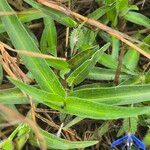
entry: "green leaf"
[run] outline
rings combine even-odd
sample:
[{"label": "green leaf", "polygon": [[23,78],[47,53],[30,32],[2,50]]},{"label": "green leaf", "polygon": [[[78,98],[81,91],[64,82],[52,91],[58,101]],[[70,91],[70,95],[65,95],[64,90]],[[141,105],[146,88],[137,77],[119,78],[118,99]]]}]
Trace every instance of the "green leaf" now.
[{"label": "green leaf", "polygon": [[148,146],[150,146],[150,130],[149,130],[144,138],[143,142],[144,140],[144,143]]},{"label": "green leaf", "polygon": [[93,88],[86,88],[73,91],[70,96],[75,96],[79,98],[86,99],[95,102],[103,103],[108,104],[123,105],[128,104],[132,104],[141,102],[148,101],[150,100],[150,85],[128,85],[126,86],[109,87]]},{"label": "green leaf", "polygon": [[139,13],[132,11],[130,11],[127,13],[126,14],[124,17],[125,19],[131,22],[136,24],[141,25],[147,28],[150,28],[150,19],[143,15]]},{"label": "green leaf", "polygon": [[[111,21],[113,26],[116,26],[117,22],[117,14],[118,16],[116,9],[117,8],[115,8],[111,9],[108,13],[107,11],[107,16],[109,20],[110,21]],[[117,2],[114,0],[105,0],[105,2],[107,6],[112,5],[115,3]],[[115,5],[116,5],[117,4],[115,4]]]},{"label": "green leaf", "polygon": [[0,90],[0,103],[3,104],[22,104],[29,103],[29,101],[27,97],[17,88],[12,88],[8,89]]},{"label": "green leaf", "polygon": [[69,70],[70,68],[70,67],[67,61],[62,59],[46,59],[46,61],[48,64],[50,66],[56,69],[61,70]]},{"label": "green leaf", "polygon": [[[150,107],[135,107],[131,108],[129,107],[125,107],[113,106],[100,103],[94,102],[95,101],[90,101],[86,99],[82,99],[75,97],[67,97],[65,101],[65,105],[63,111],[65,113],[71,114],[74,115],[85,118],[101,119],[105,120],[112,119],[126,118],[130,117],[134,117],[138,115],[144,114],[150,112]],[[88,95],[87,96],[88,98]]]},{"label": "green leaf", "polygon": [[[20,55],[21,59],[22,59],[26,66],[32,74],[38,83],[39,83],[40,87],[50,92],[57,93],[64,96],[65,95],[65,91],[60,83],[58,79],[51,69],[50,69],[48,65],[44,59],[31,57],[23,55]],[[16,15],[12,15],[14,16],[5,16],[1,17],[2,21],[9,36],[12,42],[16,49],[26,50],[36,52],[40,52],[37,46],[34,41],[29,35],[20,21]],[[0,9],[5,12],[6,11],[8,11],[13,12],[13,11],[8,4],[6,0],[2,0],[0,3]],[[21,32],[21,37],[20,35]]]},{"label": "green leaf", "polygon": [[44,20],[44,26],[45,26],[43,31],[40,43],[40,48],[43,54],[44,53],[49,53],[53,55],[53,56],[57,56],[57,36],[56,29],[54,21],[51,17],[45,17]]},{"label": "green leaf", "polygon": [[59,109],[64,105],[64,101],[65,101],[63,97],[58,95],[47,92],[36,88],[28,85],[20,81],[9,78],[10,81],[20,89],[24,91],[26,93],[30,95],[30,93],[33,98],[35,97],[35,100],[40,103],[46,104],[48,100],[49,105],[53,108],[55,109]]},{"label": "green leaf", "polygon": [[123,120],[123,123],[120,129],[117,134],[117,137],[119,137],[124,134],[128,134],[129,131],[131,134],[135,134],[136,130],[137,132],[138,118],[137,117],[133,117],[131,118],[127,118]]},{"label": "green leaf", "polygon": [[96,51],[96,49],[95,51],[96,47],[91,47],[90,49],[83,51],[72,57],[68,62],[70,66],[71,70],[74,70],[79,67],[82,63],[91,58],[91,57]]},{"label": "green leaf", "polygon": [[11,140],[7,139],[1,142],[3,143],[0,143],[0,149],[5,150],[14,150],[13,142]]},{"label": "green leaf", "polygon": [[75,70],[73,71],[67,79],[67,81],[69,85],[69,86],[74,85],[76,85],[83,81],[86,77],[90,71],[95,65],[99,59],[99,58],[103,53],[106,49],[107,50],[110,45],[110,43],[108,43],[105,45],[100,49],[95,52],[91,58],[92,59],[90,59],[86,61]]},{"label": "green leaf", "polygon": [[[89,75],[88,73],[87,79],[98,80],[114,80],[116,72],[115,70],[110,69],[106,69],[98,67],[94,67],[91,71],[90,69]],[[124,73],[121,73],[120,76],[120,80],[124,80],[133,77]]]},{"label": "green leaf", "polygon": [[39,19],[45,17],[46,15],[42,12],[36,9],[28,9],[20,12],[22,13],[20,14],[18,14],[18,19],[19,17],[20,21],[24,23],[29,22],[33,20]]},{"label": "green leaf", "polygon": [[128,1],[129,0],[117,0],[116,3],[116,7],[117,13],[121,16],[123,16],[121,15],[125,13],[123,12],[127,12],[129,8]]},{"label": "green leaf", "polygon": [[123,60],[123,64],[124,64],[126,68],[132,71],[135,71],[137,67],[140,55],[139,52],[138,52],[135,50],[130,48],[124,56]]},{"label": "green leaf", "polygon": [[117,67],[118,61],[117,61],[111,57],[112,56],[105,53],[103,54],[102,55],[99,60],[98,62],[106,67],[113,69],[116,69]]},{"label": "green leaf", "polygon": [[90,18],[97,20],[100,18],[108,12],[115,7],[115,2],[114,4],[106,6],[103,6],[97,9],[93,12],[90,14],[89,15]]},{"label": "green leaf", "polygon": [[[21,22],[24,23],[29,22],[33,20],[39,19],[46,16],[45,14],[40,11],[33,9],[30,9],[22,11],[22,13],[17,15]],[[0,22],[0,33],[1,33],[5,32],[5,28],[3,24]]]},{"label": "green leaf", "polygon": [[[88,147],[94,145],[98,143],[98,141],[70,141],[63,139],[60,138],[50,133],[48,133],[48,132],[41,129],[41,133],[42,133],[47,143],[47,148],[50,149],[58,149],[56,150],[60,149],[65,150],[65,149],[69,150],[67,149],[83,148]],[[33,144],[37,145],[36,140],[35,142],[35,138],[33,138],[30,140]]]},{"label": "green leaf", "polygon": [[23,147],[27,141],[30,135],[30,127],[26,124],[19,124],[19,125],[11,134],[8,138],[12,140],[15,144],[15,149],[20,150],[22,150]]},{"label": "green leaf", "polygon": [[112,54],[111,54],[113,59],[116,60],[118,60],[119,52],[120,45],[120,41],[116,38],[112,36]]},{"label": "green leaf", "polygon": [[[149,35],[145,37],[143,41],[145,43],[142,43],[140,47],[146,51],[146,52],[150,54],[150,33]],[[148,45],[145,45],[146,44]]]},{"label": "green leaf", "polygon": [[[104,120],[109,119],[114,119],[123,118],[134,117],[138,115],[144,114],[150,112],[150,108],[148,107],[132,107],[134,108],[129,107],[125,107],[113,106],[100,103],[94,101],[94,99],[91,100],[91,102],[88,98],[88,96],[93,95],[92,91],[88,91],[91,93],[88,93],[86,98],[83,99],[75,97],[69,97],[63,98],[57,95],[51,94],[45,91],[40,90],[28,85],[16,80],[11,79],[12,82],[18,87],[33,98],[38,100],[38,102],[40,102],[54,109],[56,109],[64,113],[65,113],[78,116],[82,118],[102,119]],[[148,92],[145,92],[142,98],[147,96],[149,92],[149,89]],[[107,93],[107,98],[109,98],[108,95]],[[94,91],[96,90],[94,89],[93,89]],[[139,93],[138,97],[140,95]]]},{"label": "green leaf", "polygon": [[47,15],[51,17],[58,22],[69,27],[75,27],[77,24],[73,19],[67,16],[63,13],[59,11],[57,11],[48,7],[42,5],[32,0],[24,0],[25,2],[29,4],[33,7],[41,11]]},{"label": "green leaf", "polygon": [[[118,61],[112,58],[112,56],[105,53],[103,53],[98,62],[108,68],[116,70],[114,69],[117,69]],[[128,69],[123,65],[122,64],[121,72],[122,72],[132,75],[136,75],[138,74],[134,72],[129,70],[130,69]]]},{"label": "green leaf", "polygon": [[77,117],[75,118],[68,123],[68,124],[63,127],[64,130],[65,128],[65,130],[80,122],[80,121],[84,119],[85,118]]}]

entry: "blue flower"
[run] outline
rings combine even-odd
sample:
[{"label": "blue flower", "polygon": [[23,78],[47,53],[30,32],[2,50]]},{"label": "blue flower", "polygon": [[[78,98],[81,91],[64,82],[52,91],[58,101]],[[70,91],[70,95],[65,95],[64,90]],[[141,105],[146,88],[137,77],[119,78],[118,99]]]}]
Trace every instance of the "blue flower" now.
[{"label": "blue flower", "polygon": [[132,150],[130,148],[133,146],[139,150],[146,150],[145,144],[136,137],[133,135],[129,133],[129,134],[115,141],[111,144],[111,148],[114,148],[119,145],[123,143],[124,144],[122,148],[122,150]]}]

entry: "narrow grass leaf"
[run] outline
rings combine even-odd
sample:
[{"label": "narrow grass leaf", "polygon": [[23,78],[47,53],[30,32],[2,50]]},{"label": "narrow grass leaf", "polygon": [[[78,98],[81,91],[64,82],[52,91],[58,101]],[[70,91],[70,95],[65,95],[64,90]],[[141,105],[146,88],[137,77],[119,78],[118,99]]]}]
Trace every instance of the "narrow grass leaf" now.
[{"label": "narrow grass leaf", "polygon": [[0,90],[0,103],[3,104],[22,104],[29,103],[29,101],[27,97],[21,92],[22,91],[17,88],[9,88],[11,89],[6,89]]},{"label": "narrow grass leaf", "polygon": [[146,101],[150,101],[150,85],[128,85],[124,86],[110,87],[92,88],[86,88],[73,91],[70,96],[73,96],[89,100],[94,102],[94,101],[96,102],[108,104],[122,105],[129,104],[137,103]]},{"label": "narrow grass leaf", "polygon": [[99,58],[103,53],[106,49],[107,50],[110,45],[110,43],[109,43],[105,45],[100,49],[95,52],[91,58],[92,59],[90,59],[86,61],[75,70],[73,71],[67,79],[67,81],[70,86],[72,85],[76,85],[83,81],[86,77],[90,71],[95,65],[99,59]]},{"label": "narrow grass leaf", "polygon": [[95,10],[95,11],[90,14],[89,13],[89,17],[94,19],[97,20],[99,19],[109,11],[115,7],[115,3],[113,4],[109,6],[110,5],[106,6],[103,6]]},{"label": "narrow grass leaf", "polygon": [[112,36],[112,54],[111,54],[113,59],[118,60],[119,52],[120,45],[120,41],[116,38]]},{"label": "narrow grass leaf", "polygon": [[[45,17],[46,15],[40,11],[35,9],[30,9],[22,11],[22,13],[18,14],[17,15],[21,22],[24,23],[32,21],[38,19]],[[3,24],[2,23],[1,21],[0,23],[0,33],[1,33],[5,32],[5,28]]]},{"label": "narrow grass leaf", "polygon": [[58,22],[69,27],[75,27],[77,24],[73,19],[65,15],[65,14],[50,8],[42,5],[32,0],[24,0],[25,2],[29,4],[33,7],[41,11],[47,15],[51,17]]},{"label": "narrow grass leaf", "polygon": [[150,19],[147,17],[139,13],[132,11],[130,11],[127,13],[126,14],[124,17],[125,19],[133,23],[143,26],[147,28],[150,28]]},{"label": "narrow grass leaf", "polygon": [[50,105],[50,107],[54,108],[55,109],[60,109],[64,104],[64,98],[58,95],[47,92],[43,90],[38,89],[32,86],[26,84],[18,80],[17,80],[10,78],[9,79],[10,81],[20,89],[24,91],[26,93],[33,97],[37,102],[45,104],[48,101]]},{"label": "narrow grass leaf", "polygon": [[[98,67],[94,67],[93,70],[92,68],[86,78],[88,79],[95,80],[109,80],[107,81],[111,80],[114,80],[116,72],[115,70],[110,69],[106,69]],[[121,73],[120,76],[120,81],[123,80],[125,80],[132,77],[131,75],[128,75],[124,73]]]},{"label": "narrow grass leaf", "polygon": [[93,49],[95,48],[90,48],[90,49],[83,51],[79,53],[74,56],[69,60],[68,61],[68,62],[70,66],[71,70],[74,70],[79,67],[82,63],[91,58],[91,56],[97,51]]},{"label": "narrow grass leaf", "polygon": [[63,127],[64,130],[65,128],[65,130],[69,128],[83,120],[84,118],[79,117],[75,117],[75,118],[68,123],[68,124]]},{"label": "narrow grass leaf", "polygon": [[[14,84],[22,90],[33,98],[42,103],[52,108],[60,111],[61,112],[73,115],[75,115],[82,118],[103,119],[103,120],[110,119],[126,118],[131,117],[135,117],[135,116],[143,114],[148,113],[150,112],[150,108],[148,107],[125,107],[113,106],[100,103],[97,102],[93,100],[90,101],[88,98],[89,95],[93,95],[92,91],[89,91],[89,92],[86,97],[86,98],[83,99],[75,97],[67,97],[65,98],[61,97],[58,95],[51,94],[45,91],[41,90],[38,89],[28,85],[16,80],[12,79],[10,79],[13,84]],[[107,98],[109,98],[108,96],[107,94]],[[94,89],[93,89],[94,91],[96,90]],[[146,91],[145,94],[147,94]],[[98,92],[101,94],[99,91]]]},{"label": "narrow grass leaf", "polygon": [[129,49],[125,55],[123,59],[123,63],[126,68],[134,72],[136,70],[138,63],[140,55],[138,51],[137,53],[137,51],[133,49]]},{"label": "narrow grass leaf", "polygon": [[[118,61],[112,58],[112,56],[105,53],[103,53],[101,57],[100,57],[98,62],[108,68],[116,70],[115,69],[117,68],[118,62]],[[130,69],[127,69],[123,64],[121,70],[121,71],[128,74],[133,75],[137,75],[137,73],[129,70]]]},{"label": "narrow grass leaf", "polygon": [[46,61],[48,64],[50,66],[56,69],[61,70],[69,70],[70,68],[70,66],[67,61],[62,59],[63,60],[59,59],[46,59]]},{"label": "narrow grass leaf", "polygon": [[111,119],[116,119],[123,118],[134,117],[138,115],[143,115],[141,114],[149,113],[150,111],[150,107],[132,107],[134,108],[129,107],[125,107],[113,106],[100,103],[95,102],[93,101],[89,101],[86,99],[82,99],[75,97],[67,97],[65,101],[65,105],[62,111],[64,111],[64,113],[67,113],[81,117],[87,118],[100,119],[106,120]]},{"label": "narrow grass leaf", "polygon": [[40,48],[42,52],[43,53],[47,53],[47,54],[49,53],[53,55],[53,56],[57,56],[57,34],[55,25],[54,20],[50,17],[44,17],[44,26],[45,26],[41,37],[40,44]]},{"label": "narrow grass leaf", "polygon": [[[46,131],[41,129],[41,133],[42,133],[47,143],[48,150],[49,149],[58,149],[56,150],[61,149],[63,150],[68,149],[66,150],[70,149],[83,148],[88,147],[94,145],[98,143],[98,141],[71,141],[63,139],[60,138],[55,135],[52,134]],[[31,138],[30,141],[31,142],[35,145],[37,145],[36,140],[35,142],[35,138]]]}]

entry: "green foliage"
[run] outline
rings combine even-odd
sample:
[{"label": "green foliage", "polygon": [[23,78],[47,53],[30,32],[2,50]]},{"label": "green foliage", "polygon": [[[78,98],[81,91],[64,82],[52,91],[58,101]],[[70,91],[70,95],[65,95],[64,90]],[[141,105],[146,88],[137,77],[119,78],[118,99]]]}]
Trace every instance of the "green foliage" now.
[{"label": "green foliage", "polygon": [[[73,95],[69,96],[68,96],[64,98],[58,95],[51,94],[45,91],[40,90],[36,88],[30,86],[19,81],[12,79],[10,79],[12,83],[32,97],[36,99],[38,102],[43,103],[48,106],[54,109],[56,109],[64,113],[75,115],[79,116],[80,117],[98,119],[105,119],[103,120],[110,119],[116,119],[121,118],[134,117],[138,115],[150,112],[150,111],[149,107],[132,107],[134,108],[126,107],[122,107],[105,104],[96,102],[97,98],[98,98],[98,94],[102,94],[99,92],[102,90],[98,89],[91,89],[93,90],[87,89],[84,93],[84,90],[80,90],[73,93]],[[146,90],[147,95],[142,95],[145,99],[146,96],[150,97],[149,91]],[[86,100],[88,99],[83,96],[87,96],[89,98],[95,98],[96,95],[96,100],[92,99],[92,101],[90,100]],[[120,94],[121,98],[119,96],[118,100],[122,100],[121,97],[122,99],[122,94]],[[126,99],[126,94],[123,98],[124,99]],[[138,96],[134,93],[134,97]],[[84,95],[86,91],[87,93],[88,94]],[[128,102],[124,103],[126,104],[127,103],[128,105]],[[127,91],[123,91],[124,93]],[[130,87],[127,88],[130,89]],[[111,98],[114,99],[114,97]],[[135,88],[134,86],[133,89]],[[144,87],[147,88],[149,87]],[[121,90],[123,89],[118,89]]]},{"label": "green foliage", "polygon": [[[60,138],[54,135],[47,132],[48,131],[41,130],[41,132],[43,135],[47,143],[47,147],[50,149],[64,149],[62,150],[68,149],[83,148],[88,147],[92,145],[94,145],[98,143],[98,141],[81,141],[73,142],[66,140]],[[31,138],[30,140],[32,144],[36,144],[37,146],[37,142],[35,141],[35,137]]]},{"label": "green foliage", "polygon": [[95,65],[99,59],[100,57],[103,53],[103,52],[107,50],[110,44],[109,43],[105,45],[100,49],[95,52],[89,60],[87,60],[76,69],[71,73],[67,79],[67,81],[70,86],[79,84],[81,82],[85,79],[89,72]]},{"label": "green foliage", "polygon": [[[149,92],[150,85],[125,85],[127,86],[109,87],[103,87],[87,88],[75,90],[69,95],[74,96],[75,96],[79,98],[86,99],[91,101],[95,101],[95,102],[111,104],[116,105],[120,105],[131,104],[138,103],[144,101],[149,101],[150,97],[150,90]],[[140,91],[142,92],[139,92]]]},{"label": "green foliage", "polygon": [[139,25],[141,25],[147,28],[150,28],[150,19],[143,15],[139,13],[131,11],[130,11],[125,15],[125,19],[131,22],[135,23]]},{"label": "green foliage", "polygon": [[[65,92],[63,88],[55,75],[52,70],[50,70],[45,60],[37,58],[33,58],[26,56],[20,55],[21,59],[25,62],[26,66],[33,75],[41,87],[48,91],[55,93],[58,93],[62,95],[65,95]],[[16,15],[12,16],[8,16],[2,17],[2,21],[9,36],[12,42],[16,49],[25,50],[36,52],[40,52],[38,49],[38,48],[34,42],[34,41],[27,32],[20,21]],[[12,11],[12,10],[5,0],[3,0],[2,2],[1,0],[0,6],[1,10],[6,11]],[[20,37],[20,32],[23,35],[21,36]],[[52,82],[53,84],[49,83]],[[31,64],[33,65],[30,65]],[[50,82],[47,82],[48,81]]]},{"label": "green foliage", "polygon": [[[20,13],[16,13],[7,0],[0,0],[0,10],[5,13],[9,12],[14,14],[1,16],[0,27],[0,40],[21,52],[23,51],[51,55],[55,56],[50,58],[34,57],[29,54],[25,55],[20,53],[8,52],[16,64],[21,68],[25,75],[32,78],[31,85],[22,80],[18,80],[11,77],[6,78],[7,68],[2,64],[0,64],[0,86],[0,104],[4,104],[9,107],[22,114],[29,114],[33,113],[33,105],[35,108],[34,113],[38,118],[36,122],[39,126],[41,133],[45,139],[48,149],[82,149],[97,144],[105,136],[113,139],[114,133],[118,136],[129,132],[134,134],[139,130],[138,127],[143,120],[141,118],[145,115],[149,116],[150,112],[150,81],[149,60],[142,56],[136,50],[125,45],[117,38],[108,34],[103,31],[95,30],[85,22],[80,23],[74,18],[61,12],[45,6],[33,0],[24,0],[23,6],[27,8]],[[134,41],[146,52],[150,53],[150,36],[147,32],[150,27],[150,19],[138,11],[138,7],[133,2],[126,0],[97,0],[97,4],[91,9],[85,12],[88,17],[109,25],[119,31],[128,32],[132,29],[127,23],[133,23],[133,29],[135,26],[134,34],[130,33],[130,40]],[[28,141],[35,149],[40,146],[31,128],[26,123],[22,123],[14,127],[14,129],[10,134],[6,134],[7,138],[0,143],[0,149],[9,150],[22,150]],[[72,9],[76,9],[75,3],[70,0],[62,1]],[[3,84],[7,82],[11,83],[16,87],[3,89]],[[144,142],[149,146],[149,130],[144,138]],[[5,123],[6,118],[0,110],[0,122]],[[38,25],[38,29],[29,27],[34,23]],[[69,41],[68,48],[64,44],[67,37]],[[116,86],[114,85],[117,75],[119,84]],[[105,145],[109,145],[100,143],[102,149],[106,149]],[[125,54],[121,57],[121,49],[125,50]],[[87,131],[92,133],[91,137],[86,136]],[[39,114],[42,113],[41,118],[39,117],[38,110],[42,110]],[[68,28],[69,34],[66,34],[66,27]],[[60,130],[60,137],[56,136]],[[83,12],[85,8],[80,10],[78,6],[79,11]],[[47,109],[53,114],[44,111]],[[4,127],[0,132],[7,130]],[[31,116],[27,115],[26,117],[31,118]],[[40,118],[45,124],[41,123]],[[29,110],[31,104],[32,110]],[[87,119],[90,123],[86,123]],[[11,66],[11,61],[8,65]],[[59,127],[59,124],[64,125]],[[45,115],[48,119],[46,121]],[[87,138],[84,142],[82,140]]]},{"label": "green foliage", "polygon": [[41,11],[45,14],[52,17],[53,19],[62,24],[70,27],[75,27],[77,24],[73,19],[67,16],[60,12],[50,8],[44,6],[32,0],[24,0],[24,1],[32,6],[32,7],[37,9]]},{"label": "green foliage", "polygon": [[54,22],[54,20],[53,19],[49,17],[45,17],[44,19],[44,23],[45,27],[42,34],[40,44],[40,48],[43,54],[44,53],[49,53],[54,56],[57,56],[57,37],[56,28]]}]

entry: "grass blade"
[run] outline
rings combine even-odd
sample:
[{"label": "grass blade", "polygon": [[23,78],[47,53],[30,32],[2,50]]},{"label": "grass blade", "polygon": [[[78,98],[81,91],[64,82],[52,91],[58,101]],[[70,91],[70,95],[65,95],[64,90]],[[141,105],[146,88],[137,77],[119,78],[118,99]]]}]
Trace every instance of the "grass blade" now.
[{"label": "grass blade", "polygon": [[24,0],[25,2],[29,4],[33,7],[41,11],[47,15],[51,17],[58,22],[69,27],[75,27],[77,24],[73,19],[60,12],[50,8],[44,6],[32,0]]},{"label": "grass blade", "polygon": [[5,104],[21,104],[28,103],[28,98],[17,88],[9,88],[11,89],[0,90],[0,103]]},{"label": "grass blade", "polygon": [[131,85],[133,86],[128,85],[126,86],[110,87],[92,88],[86,88],[73,91],[70,96],[77,96],[75,97],[86,99],[92,101],[109,104],[122,105],[127,104],[140,103],[138,102],[149,101],[150,99],[150,85]]},{"label": "grass blade", "polygon": [[139,13],[133,11],[129,11],[124,17],[125,17],[125,19],[136,24],[141,25],[147,28],[150,28],[150,19],[143,15]]},{"label": "grass blade", "polygon": [[57,56],[57,36],[56,29],[54,21],[51,17],[45,17],[44,20],[44,24],[45,28],[44,28],[40,42],[40,48],[43,53],[47,53],[47,54],[49,53],[53,55],[53,56]]},{"label": "grass blade", "polygon": [[[11,78],[11,82],[15,85],[33,98],[38,100],[38,102],[40,102],[54,109],[56,109],[64,113],[65,113],[78,116],[82,118],[103,119],[103,120],[110,119],[126,118],[131,117],[135,117],[135,116],[143,114],[148,113],[150,112],[150,108],[148,107],[132,107],[134,108],[129,107],[125,107],[113,106],[105,104],[95,102],[94,100],[90,101],[88,99],[90,98],[87,96],[92,95],[92,97],[95,93],[90,90],[86,97],[87,98],[82,99],[75,97],[66,97],[65,99],[57,95],[51,94],[47,92],[40,90],[28,85],[16,80],[12,79]],[[142,98],[146,98],[147,96],[149,99],[150,94],[148,88]],[[84,97],[84,92],[83,94],[81,92],[85,90],[80,90],[80,94],[78,90],[78,94],[77,96],[81,95],[81,93]],[[108,95],[107,93],[107,98],[109,98]],[[100,93],[101,95],[100,90],[98,92]],[[95,91],[95,89],[92,90]],[[142,95],[137,95],[140,96]]]},{"label": "grass blade", "polygon": [[[98,143],[98,141],[70,141],[63,139],[60,138],[50,133],[48,133],[48,132],[41,129],[41,133],[42,133],[47,143],[47,148],[52,149],[61,149],[65,150],[65,149],[69,150],[67,149],[83,148],[88,147],[94,145]],[[35,138],[33,138],[30,140],[33,144],[37,144],[35,140]]]},{"label": "grass blade", "polygon": [[86,77],[90,71],[95,65],[99,59],[99,58],[103,53],[106,49],[107,50],[110,45],[110,43],[105,44],[102,48],[101,48],[95,52],[91,58],[92,59],[90,59],[86,61],[75,70],[73,71],[67,79],[67,81],[70,86],[72,85],[76,85],[83,81]]},{"label": "grass blade", "polygon": [[[114,80],[116,72],[115,70],[110,69],[106,69],[98,67],[94,67],[89,73],[87,77],[87,79],[96,80],[105,80],[109,81],[110,80]],[[133,76],[128,75],[124,73],[121,73],[120,76],[120,80],[125,80],[132,77]]]}]

